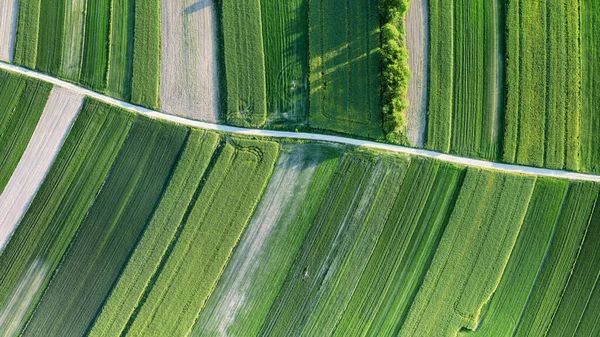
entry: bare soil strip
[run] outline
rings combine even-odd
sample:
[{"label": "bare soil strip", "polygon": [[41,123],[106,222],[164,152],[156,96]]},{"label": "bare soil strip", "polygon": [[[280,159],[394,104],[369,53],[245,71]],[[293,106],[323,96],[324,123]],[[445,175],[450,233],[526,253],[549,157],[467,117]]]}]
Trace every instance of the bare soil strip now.
[{"label": "bare soil strip", "polygon": [[29,267],[23,276],[6,303],[0,310],[0,336],[14,336],[23,323],[23,319],[35,296],[39,290],[48,272],[48,266],[44,265],[41,260],[35,260]]},{"label": "bare soil strip", "polygon": [[0,245],[0,252],[10,236],[20,221],[51,166],[73,122],[83,103],[84,96],[79,93],[54,86],[35,130],[23,155],[4,190],[0,196]]},{"label": "bare soil strip", "polygon": [[409,59],[408,60],[411,73],[407,93],[410,106],[407,112],[407,135],[412,145],[419,147],[423,147],[426,124],[427,93],[428,69],[428,47],[429,43],[428,20],[428,13],[427,0],[411,0],[405,21],[406,39]]},{"label": "bare soil strip", "polygon": [[14,47],[16,35],[16,27],[18,11],[18,0],[0,0],[0,60],[12,62],[14,54]]},{"label": "bare soil strip", "polygon": [[430,158],[450,163],[472,167],[519,174],[542,176],[575,180],[600,182],[600,175],[580,173],[568,171],[494,162],[465,157],[427,150],[377,142],[315,133],[280,131],[261,129],[244,128],[198,121],[176,116],[170,115],[155,111],[110,97],[56,78],[24,68],[2,62],[0,62],[0,68],[44,81],[73,91],[82,95],[88,96],[106,103],[117,106],[132,112],[141,114],[152,118],[203,129],[253,136],[296,139],[344,144],[388,151]]},{"label": "bare soil strip", "polygon": [[161,4],[162,50],[160,99],[163,112],[170,114],[208,122],[218,122],[218,117],[217,47],[216,32],[216,17],[213,5],[213,0],[162,0]]}]

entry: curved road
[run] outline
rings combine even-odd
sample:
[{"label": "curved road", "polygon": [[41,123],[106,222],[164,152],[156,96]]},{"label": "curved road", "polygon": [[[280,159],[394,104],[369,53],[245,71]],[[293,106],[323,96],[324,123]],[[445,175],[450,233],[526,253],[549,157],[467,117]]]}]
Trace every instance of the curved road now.
[{"label": "curved road", "polygon": [[153,118],[165,120],[198,128],[228,132],[238,134],[279,138],[299,139],[340,143],[407,154],[432,158],[443,161],[462,165],[515,173],[568,179],[600,182],[600,175],[585,174],[565,171],[499,163],[463,157],[426,150],[343,137],[311,133],[278,131],[262,129],[250,129],[196,121],[180,117],[169,115],[124,102],[41,73],[2,62],[0,62],[0,68],[42,80],[113,105],[120,106],[127,110],[145,115]]}]

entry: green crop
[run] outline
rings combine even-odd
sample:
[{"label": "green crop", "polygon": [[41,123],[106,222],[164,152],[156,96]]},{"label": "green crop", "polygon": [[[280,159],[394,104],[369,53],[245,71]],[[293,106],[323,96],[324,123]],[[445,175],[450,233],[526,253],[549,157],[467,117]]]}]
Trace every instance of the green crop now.
[{"label": "green crop", "polygon": [[225,76],[221,76],[226,80],[226,117],[229,124],[241,126],[256,127],[264,125],[266,121],[266,108],[265,59],[263,47],[263,39],[260,0],[230,0],[222,2],[222,12],[223,45]]},{"label": "green crop", "polygon": [[0,194],[3,191],[26,148],[40,118],[49,96],[52,86],[48,83],[0,70]]},{"label": "green crop", "polygon": [[304,126],[308,124],[308,78],[309,74],[308,63],[308,10],[307,1],[301,0],[277,1],[261,0],[262,31],[264,44],[264,50],[267,109],[268,126],[280,126],[286,128],[293,128],[297,126]]},{"label": "green crop", "polygon": [[[80,226],[42,298],[23,332],[23,336],[80,336],[85,334],[113,287],[153,213],[179,156],[182,146],[186,139],[189,130],[181,127],[137,116],[121,149],[101,189]],[[58,305],[62,310],[55,310]]]},{"label": "green crop", "polygon": [[131,126],[134,115],[118,113],[109,106],[89,99],[84,105],[48,174],[16,230],[0,256],[0,265],[5,271],[0,277],[0,303],[5,303],[9,295],[18,285],[19,280],[28,266],[36,261],[41,261],[51,273],[44,276],[40,292],[33,294],[32,306],[21,322],[16,322],[19,326],[23,325],[33,310],[39,298],[66,251],[72,239],[88,211],[102,185]]},{"label": "green crop", "polygon": [[170,245],[181,232],[182,221],[193,199],[197,188],[209,163],[211,156],[215,149],[219,138],[216,134],[193,129],[187,142],[166,190],[149,224],[129,261],[97,319],[89,336],[118,336],[123,332],[129,319],[133,314],[152,281],[153,277],[159,273],[158,268],[168,256],[168,250]]},{"label": "green crop", "polygon": [[203,181],[196,190],[197,196],[186,213],[183,227],[163,265],[159,267],[160,272],[139,305],[139,309],[130,319],[130,328],[126,331],[129,336],[183,336],[191,330],[200,310],[211,293],[246,225],[259,200],[277,158],[279,145],[274,142],[242,140],[230,138],[221,143],[213,156],[216,156],[203,177]]},{"label": "green crop", "polygon": [[381,67],[379,48],[380,34],[377,0],[342,1],[330,0],[309,0],[309,50],[310,72],[310,114],[309,121],[312,128],[327,130],[364,137],[377,139],[383,137],[379,87],[379,75]]}]

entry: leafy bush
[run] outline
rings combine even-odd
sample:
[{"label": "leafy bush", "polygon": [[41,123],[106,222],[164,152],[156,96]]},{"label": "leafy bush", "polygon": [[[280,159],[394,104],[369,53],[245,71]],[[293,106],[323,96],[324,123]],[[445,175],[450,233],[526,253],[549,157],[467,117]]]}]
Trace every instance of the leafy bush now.
[{"label": "leafy bush", "polygon": [[379,0],[379,12],[381,24],[381,62],[382,66],[381,75],[383,130],[387,141],[395,143],[405,144],[409,143],[404,131],[406,124],[406,118],[405,113],[409,106],[407,98],[407,90],[410,73],[408,65],[408,56],[405,41],[404,24],[403,19],[409,5],[409,0]]}]

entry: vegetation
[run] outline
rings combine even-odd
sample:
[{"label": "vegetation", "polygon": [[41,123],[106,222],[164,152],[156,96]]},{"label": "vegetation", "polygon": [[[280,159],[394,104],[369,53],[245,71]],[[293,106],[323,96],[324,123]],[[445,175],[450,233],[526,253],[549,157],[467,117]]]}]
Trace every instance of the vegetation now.
[{"label": "vegetation", "polygon": [[129,318],[134,312],[143,295],[147,291],[152,279],[158,272],[158,268],[163,264],[170,245],[181,232],[184,217],[194,198],[197,187],[202,182],[203,174],[208,167],[211,156],[217,145],[218,138],[216,134],[194,130],[191,134],[167,188],[149,224],[129,261],[95,323],[89,336],[119,336],[124,330]]},{"label": "vegetation", "polygon": [[462,183],[464,169],[426,160],[414,158],[402,183],[382,232],[367,265],[350,301],[343,314],[333,336],[363,335],[368,336],[395,335],[403,322],[433,257],[435,250],[447,223]]},{"label": "vegetation", "polygon": [[410,144],[404,133],[406,125],[406,111],[408,107],[407,95],[408,81],[410,77],[410,71],[408,67],[408,53],[405,45],[404,16],[410,4],[410,0],[379,0],[378,4],[381,28],[381,85],[383,129],[386,140],[393,143]]},{"label": "vegetation", "polygon": [[[217,336],[225,332],[230,335],[239,336],[255,336],[259,331],[299,251],[339,163],[340,150],[327,146],[312,144],[285,144],[282,148],[282,153],[262,199],[223,272],[215,289],[207,301],[198,318],[191,335],[196,336]],[[238,303],[239,295],[244,297],[244,303]]]},{"label": "vegetation", "polygon": [[383,137],[379,89],[379,74],[381,67],[379,48],[380,35],[377,0],[352,1],[348,2],[332,0],[308,0],[309,21],[310,103],[309,123],[312,128],[333,131],[368,138],[377,139]]},{"label": "vegetation", "polygon": [[580,0],[581,29],[580,33],[581,43],[581,119],[580,128],[581,126],[581,155],[580,159],[581,169],[588,172],[600,173],[600,151],[597,150],[600,143],[600,114],[597,101],[600,102],[600,39],[597,38],[600,36],[600,3],[593,0]]},{"label": "vegetation", "polygon": [[452,123],[453,99],[453,86],[447,83],[453,78],[454,62],[454,0],[430,0],[429,5],[429,16],[430,20],[429,30],[430,34],[429,47],[429,99],[427,115],[427,134],[425,148],[445,152],[450,152]]},{"label": "vegetation", "polygon": [[198,314],[214,287],[259,200],[277,158],[279,144],[263,141],[253,141],[230,138],[221,144],[213,156],[217,156],[204,177],[196,192],[198,194],[185,215],[183,228],[180,234],[171,245],[172,249],[150,288],[146,291],[146,295],[138,304],[139,308],[130,319],[130,327],[125,331],[129,336],[147,336],[184,335],[192,328]]},{"label": "vegetation", "polygon": [[263,35],[261,19],[261,9],[260,0],[234,0],[222,2],[222,16],[223,44],[226,90],[226,116],[228,124],[251,127],[256,127],[264,125],[266,121],[266,112],[267,106],[265,76],[265,57],[263,49]]},{"label": "vegetation", "polygon": [[0,194],[3,191],[26,148],[39,120],[48,99],[52,86],[48,83],[42,82],[19,75],[0,70]]},{"label": "vegetation", "polygon": [[[131,95],[131,101],[135,104],[141,105],[156,110],[159,105],[160,63],[161,55],[160,1],[156,0],[135,0],[133,51]],[[116,71],[128,71],[126,66]],[[129,27],[123,27],[124,30]]]},{"label": "vegetation", "polygon": [[13,63],[32,69],[34,69],[36,64],[38,47],[38,39],[40,27],[40,22],[41,0],[24,0],[19,2],[19,7],[17,25],[17,37],[15,43],[15,51]]},{"label": "vegetation", "polygon": [[[384,161],[365,153],[351,153],[343,157],[337,172],[305,238],[301,249],[294,264],[288,272],[287,279],[271,307],[261,329],[260,335],[275,336],[291,332],[301,335],[327,335],[331,333],[339,316],[349,300],[381,232],[385,218],[399,186],[391,187],[391,182],[401,182],[406,170],[407,162],[402,159]],[[380,201],[379,207],[369,209],[367,205],[374,201]]]},{"label": "vegetation", "polygon": [[[105,301],[157,205],[187,136],[187,129],[137,116],[107,178],[75,235],[69,247],[34,313],[23,332],[23,336],[83,336]],[[60,311],[55,310],[57,305],[61,307]]]},{"label": "vegetation", "polygon": [[518,237],[501,280],[485,311],[485,319],[475,331],[466,331],[460,334],[461,337],[503,336],[513,331],[526,304],[537,277],[539,269],[543,265],[545,256],[553,236],[568,186],[569,182],[538,178]]},{"label": "vegetation", "polygon": [[547,333],[560,303],[577,300],[577,298],[564,299],[564,292],[570,279],[573,268],[580,255],[581,246],[588,228],[589,220],[598,194],[599,186],[591,183],[572,183],[567,192],[562,211],[557,223],[553,238],[543,265],[540,270],[533,288],[530,294],[515,331],[515,337],[528,336]]},{"label": "vegetation", "polygon": [[22,318],[18,318],[13,324],[20,327],[24,325],[67,250],[76,232],[83,221],[102,185],[127,135],[134,116],[120,112],[104,104],[87,100],[84,105],[48,174],[16,230],[0,255],[0,266],[5,272],[0,275],[0,307],[9,301],[11,294],[18,286],[21,278],[29,266],[40,260],[49,272],[43,276],[39,291],[29,294],[32,298],[31,304]]},{"label": "vegetation", "polygon": [[500,54],[503,49],[501,28],[503,15],[500,2],[479,0],[471,1],[436,1],[431,2],[430,57],[430,88],[427,142],[426,147],[430,149],[493,160],[497,160],[501,156],[502,124],[503,113],[502,76],[503,72]]},{"label": "vegetation", "polygon": [[[400,330],[399,336],[453,336],[463,327],[474,329],[480,317],[482,307],[493,293],[499,282],[519,232],[532,192],[535,180],[529,177],[502,175],[476,169],[469,169],[452,215],[419,291],[407,315],[406,322]],[[439,303],[452,303],[441,307]]]},{"label": "vegetation", "polygon": [[499,39],[503,35],[499,31],[498,22],[502,16],[498,2],[494,1],[477,0],[475,1],[456,1],[454,7],[454,79],[447,79],[449,85],[453,85],[453,118],[451,136],[451,152],[462,155],[478,157],[495,160],[501,156],[501,121],[503,116],[500,105],[502,88],[502,83],[498,83],[498,78],[502,71],[498,54],[502,52]]},{"label": "vegetation", "polygon": [[125,1],[111,1],[111,14],[108,53],[107,86],[106,91],[109,95],[126,100],[131,100],[131,81],[133,74],[133,54],[134,46],[133,42],[135,25],[134,18],[135,0],[127,0]]},{"label": "vegetation", "polygon": [[84,85],[98,91],[104,90],[106,86],[106,75],[108,64],[109,32],[109,21],[111,5],[111,0],[88,1],[87,4],[85,26],[85,35],[83,59],[80,82]]},{"label": "vegetation", "polygon": [[522,2],[509,1],[507,6],[507,85],[506,130],[504,137],[504,148],[503,161],[562,169],[579,170],[579,162],[580,117],[581,111],[580,82],[581,82],[578,10],[578,1],[570,0],[556,1]]},{"label": "vegetation", "polygon": [[260,0],[261,8],[262,30],[264,45],[264,59],[265,65],[267,125],[288,128],[308,125],[308,100],[309,96],[308,79],[309,74],[308,63],[308,3],[304,0],[276,1]]},{"label": "vegetation", "polygon": [[81,85],[96,91],[154,109],[159,109],[160,58],[161,54],[160,4],[158,0],[148,1],[135,0],[115,1],[104,0],[98,1],[80,1],[52,0],[48,1],[32,0],[19,1],[19,14],[14,63],[34,69]]}]

